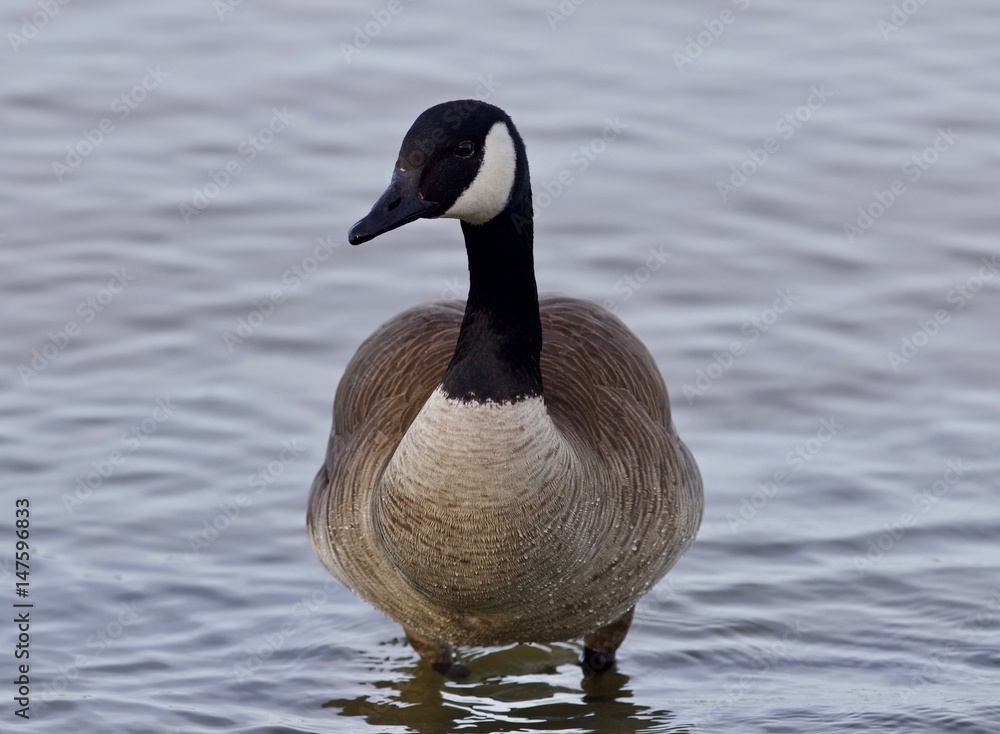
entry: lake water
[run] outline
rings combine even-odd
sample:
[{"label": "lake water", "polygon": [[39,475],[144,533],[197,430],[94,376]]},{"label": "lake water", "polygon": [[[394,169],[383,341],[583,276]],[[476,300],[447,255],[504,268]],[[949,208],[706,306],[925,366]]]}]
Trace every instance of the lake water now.
[{"label": "lake water", "polygon": [[[15,499],[30,499],[30,721],[15,717],[15,624],[3,623],[3,731],[72,732],[1000,732],[1000,391],[1000,262],[997,172],[1000,168],[1000,15],[987,0],[879,2],[510,2],[484,9],[450,2],[78,2],[14,0],[0,10],[0,161],[0,291],[3,297],[2,359],[3,599],[15,604]],[[346,246],[346,232],[384,188],[402,136],[419,111],[439,101],[474,96],[510,112],[528,145],[535,194],[538,285],[609,304],[649,345],[671,389],[676,423],[704,472],[707,514],[696,543],[668,577],[642,601],[616,671],[594,681],[581,678],[578,643],[462,651],[472,675],[450,682],[417,665],[397,626],[334,582],[311,555],[304,527],[307,490],[324,454],[334,388],[355,347],[380,323],[419,301],[465,294],[468,273],[456,222],[420,222],[357,249]]]}]

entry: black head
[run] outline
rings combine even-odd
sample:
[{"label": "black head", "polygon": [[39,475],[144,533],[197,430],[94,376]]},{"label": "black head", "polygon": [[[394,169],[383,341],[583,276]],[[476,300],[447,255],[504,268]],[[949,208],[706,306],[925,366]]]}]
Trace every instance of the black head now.
[{"label": "black head", "polygon": [[350,228],[349,241],[356,245],[417,219],[444,217],[457,218],[474,225],[484,224],[508,209],[515,192],[530,194],[527,164],[523,143],[508,115],[498,107],[476,100],[459,100],[436,105],[421,113],[404,137],[390,185],[368,214]]}]

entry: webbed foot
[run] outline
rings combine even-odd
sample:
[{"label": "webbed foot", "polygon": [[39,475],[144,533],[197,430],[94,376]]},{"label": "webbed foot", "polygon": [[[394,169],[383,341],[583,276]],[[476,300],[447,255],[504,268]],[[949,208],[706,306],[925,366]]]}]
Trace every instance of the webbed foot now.
[{"label": "webbed foot", "polygon": [[609,624],[584,637],[584,651],[580,663],[585,672],[600,674],[614,667],[615,661],[615,653],[623,642],[630,628],[634,613],[634,607],[620,617]]},{"label": "webbed foot", "polygon": [[429,663],[438,672],[453,679],[466,677],[469,673],[465,665],[455,660],[453,647],[448,643],[404,628],[407,640],[421,658]]}]

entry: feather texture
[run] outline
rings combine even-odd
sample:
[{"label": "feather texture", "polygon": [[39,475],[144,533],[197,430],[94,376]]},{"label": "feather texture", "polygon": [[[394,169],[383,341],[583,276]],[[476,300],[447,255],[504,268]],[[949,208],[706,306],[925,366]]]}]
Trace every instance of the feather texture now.
[{"label": "feather texture", "polygon": [[666,386],[647,348],[616,316],[596,304],[551,294],[539,299],[543,339],[541,361],[544,396],[507,404],[460,404],[436,391],[455,350],[465,304],[459,301],[434,302],[410,309],[384,324],[360,346],[337,388],[327,459],[312,485],[308,514],[309,535],[315,554],[337,579],[410,630],[450,643],[483,645],[564,640],[587,634],[620,617],[670,569],[694,539],[702,514],[702,481],[693,458],[673,429]]}]

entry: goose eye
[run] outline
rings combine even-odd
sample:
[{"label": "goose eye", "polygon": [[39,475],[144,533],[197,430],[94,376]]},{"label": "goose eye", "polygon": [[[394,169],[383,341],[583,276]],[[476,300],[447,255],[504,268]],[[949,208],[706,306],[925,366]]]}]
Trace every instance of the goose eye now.
[{"label": "goose eye", "polygon": [[467,158],[473,155],[475,151],[475,147],[473,143],[469,141],[463,141],[458,144],[455,149],[455,154],[460,157]]}]

